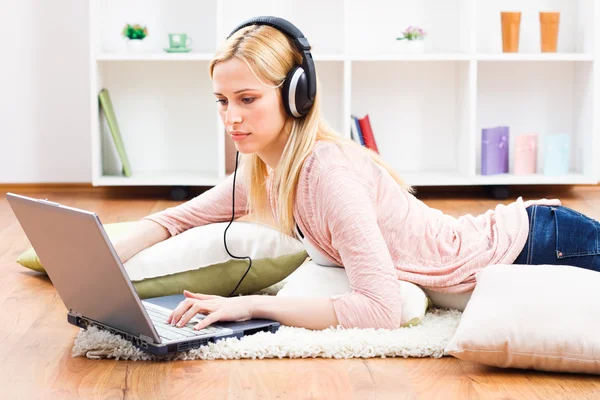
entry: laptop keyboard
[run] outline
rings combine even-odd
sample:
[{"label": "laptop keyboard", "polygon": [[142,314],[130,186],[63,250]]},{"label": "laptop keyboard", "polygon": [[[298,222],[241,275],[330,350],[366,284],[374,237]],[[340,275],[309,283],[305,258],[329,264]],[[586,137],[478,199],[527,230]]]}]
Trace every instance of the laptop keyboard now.
[{"label": "laptop keyboard", "polygon": [[180,339],[204,335],[213,335],[221,333],[230,332],[230,329],[218,326],[213,324],[199,330],[194,330],[196,323],[202,320],[204,316],[198,315],[191,319],[185,326],[180,328],[171,325],[166,322],[169,316],[172,311],[168,309],[146,302],[142,302],[160,337],[169,340]]}]

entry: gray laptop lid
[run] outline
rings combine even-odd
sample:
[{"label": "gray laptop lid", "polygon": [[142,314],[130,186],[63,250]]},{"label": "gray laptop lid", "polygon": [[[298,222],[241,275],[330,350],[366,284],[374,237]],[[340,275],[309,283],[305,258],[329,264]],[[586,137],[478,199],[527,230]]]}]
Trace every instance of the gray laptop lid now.
[{"label": "gray laptop lid", "polygon": [[77,209],[50,202],[7,193],[7,199],[63,302],[70,312],[137,336],[143,335],[156,343],[161,342],[123,266],[107,236],[98,217],[95,213]]}]

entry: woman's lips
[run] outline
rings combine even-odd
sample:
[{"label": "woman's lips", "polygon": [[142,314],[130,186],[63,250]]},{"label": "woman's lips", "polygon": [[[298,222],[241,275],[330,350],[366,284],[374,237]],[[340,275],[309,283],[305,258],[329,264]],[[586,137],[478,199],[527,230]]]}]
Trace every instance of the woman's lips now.
[{"label": "woman's lips", "polygon": [[237,141],[241,141],[243,140],[251,134],[248,133],[230,133],[232,140]]}]

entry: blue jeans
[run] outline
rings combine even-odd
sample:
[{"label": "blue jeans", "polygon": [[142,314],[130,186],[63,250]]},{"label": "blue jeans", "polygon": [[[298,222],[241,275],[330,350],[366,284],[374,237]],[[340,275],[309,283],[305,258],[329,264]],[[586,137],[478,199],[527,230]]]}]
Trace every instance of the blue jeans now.
[{"label": "blue jeans", "polygon": [[600,272],[600,222],[586,216],[572,209],[562,206],[554,206],[532,205],[526,209],[529,216],[529,236],[522,251],[513,264],[532,264],[570,265]]}]

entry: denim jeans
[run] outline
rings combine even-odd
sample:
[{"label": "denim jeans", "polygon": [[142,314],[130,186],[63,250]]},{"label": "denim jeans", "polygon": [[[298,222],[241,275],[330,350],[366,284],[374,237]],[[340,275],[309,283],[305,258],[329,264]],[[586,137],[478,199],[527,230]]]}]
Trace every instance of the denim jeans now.
[{"label": "denim jeans", "polygon": [[568,265],[593,270],[600,272],[600,222],[564,206],[554,206],[532,205],[526,209],[529,216],[529,236],[522,251],[513,264],[524,264],[533,265],[537,264]]}]

